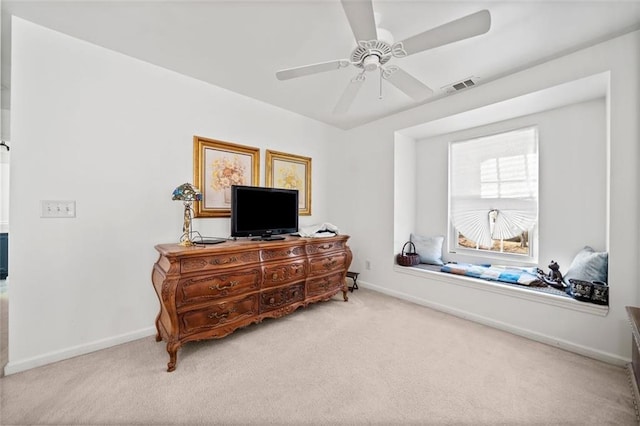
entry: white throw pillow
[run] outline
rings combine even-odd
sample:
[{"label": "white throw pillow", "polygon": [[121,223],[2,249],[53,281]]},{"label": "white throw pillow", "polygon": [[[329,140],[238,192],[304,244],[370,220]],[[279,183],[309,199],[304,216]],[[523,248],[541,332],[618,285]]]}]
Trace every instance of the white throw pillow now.
[{"label": "white throw pillow", "polygon": [[595,281],[608,282],[608,252],[596,252],[591,246],[585,246],[574,258],[569,268],[563,278],[568,285],[570,279],[575,279],[592,282]]},{"label": "white throw pillow", "polygon": [[410,239],[414,244],[417,252],[420,258],[420,262],[423,263],[437,265],[443,265],[444,263],[442,259],[442,250],[444,238],[443,236],[436,236],[426,237],[414,234],[411,234]]}]

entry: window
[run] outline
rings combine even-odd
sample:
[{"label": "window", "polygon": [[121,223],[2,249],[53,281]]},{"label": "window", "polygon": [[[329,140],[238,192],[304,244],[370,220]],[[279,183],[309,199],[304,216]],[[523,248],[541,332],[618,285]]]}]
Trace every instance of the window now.
[{"label": "window", "polygon": [[535,261],[534,249],[537,245],[536,229],[538,209],[538,142],[537,129],[533,127],[469,140],[450,143],[449,191],[450,251],[474,255],[527,258]]}]

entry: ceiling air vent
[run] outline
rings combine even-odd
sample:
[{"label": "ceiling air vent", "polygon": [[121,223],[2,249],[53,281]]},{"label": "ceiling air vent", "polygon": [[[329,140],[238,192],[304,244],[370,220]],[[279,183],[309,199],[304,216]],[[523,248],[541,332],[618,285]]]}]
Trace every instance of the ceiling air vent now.
[{"label": "ceiling air vent", "polygon": [[457,92],[476,85],[479,79],[476,77],[470,77],[458,82],[453,83],[442,88],[446,93],[452,93]]}]

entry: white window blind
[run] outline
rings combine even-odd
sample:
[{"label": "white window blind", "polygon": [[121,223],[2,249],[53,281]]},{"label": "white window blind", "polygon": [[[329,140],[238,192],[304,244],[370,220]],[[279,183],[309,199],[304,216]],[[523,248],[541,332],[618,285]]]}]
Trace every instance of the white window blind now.
[{"label": "white window blind", "polygon": [[528,231],[536,224],[538,208],[538,157],[537,128],[527,128],[450,144],[450,217],[452,225],[457,231],[481,247],[490,248],[495,240],[503,240],[515,237]]}]

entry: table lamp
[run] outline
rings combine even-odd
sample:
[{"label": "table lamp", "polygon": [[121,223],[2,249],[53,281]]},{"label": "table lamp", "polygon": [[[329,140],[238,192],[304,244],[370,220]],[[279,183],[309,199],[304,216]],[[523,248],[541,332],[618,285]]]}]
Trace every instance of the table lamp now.
[{"label": "table lamp", "polygon": [[191,233],[192,211],[193,213],[192,205],[193,201],[202,201],[202,194],[199,189],[189,183],[184,183],[175,189],[172,195],[172,199],[182,201],[185,207],[184,215],[183,232],[182,236],[181,236],[179,245],[184,246],[190,246],[195,245],[191,239]]}]

